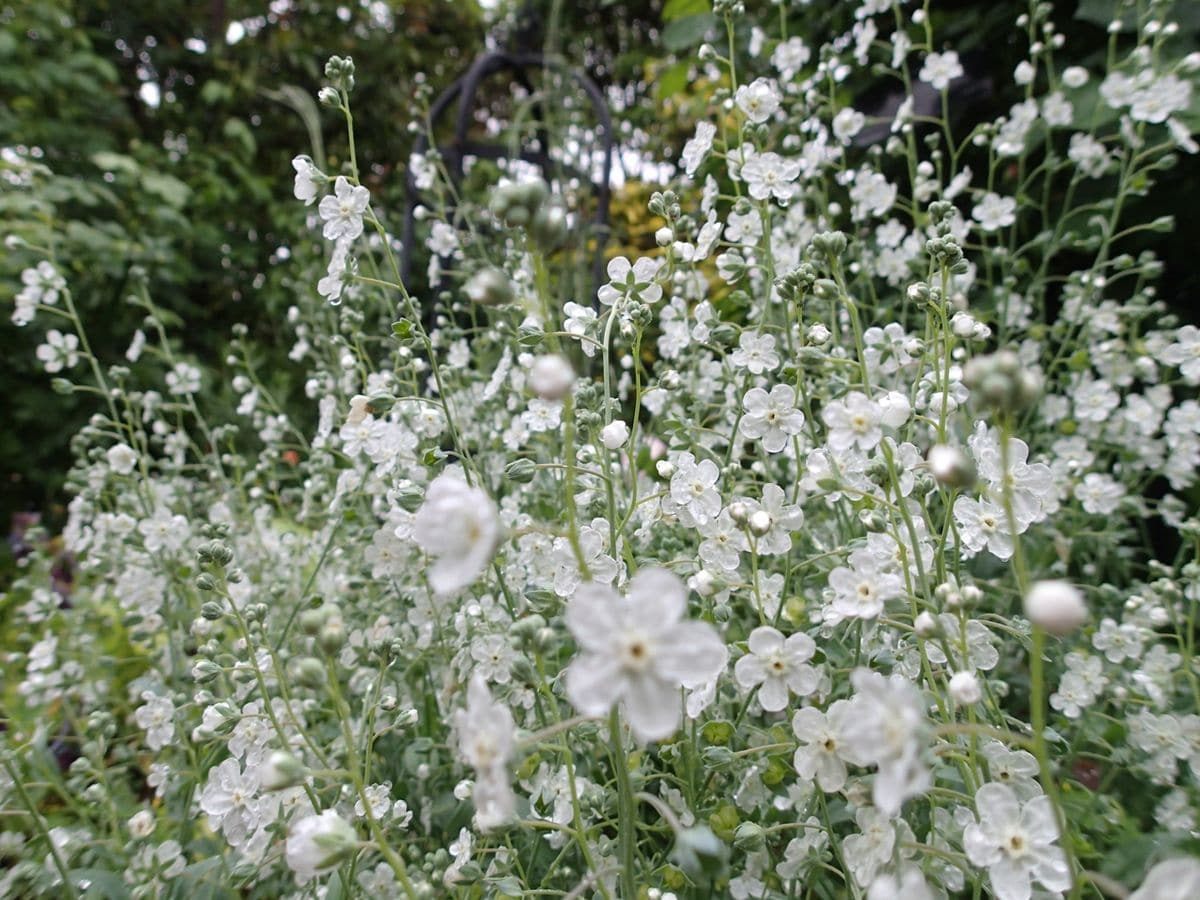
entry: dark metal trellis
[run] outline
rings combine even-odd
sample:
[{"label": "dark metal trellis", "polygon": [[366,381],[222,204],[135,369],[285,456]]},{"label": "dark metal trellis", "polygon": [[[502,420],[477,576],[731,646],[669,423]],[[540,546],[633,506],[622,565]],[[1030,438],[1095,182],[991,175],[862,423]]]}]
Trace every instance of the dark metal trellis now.
[{"label": "dark metal trellis", "polygon": [[[510,158],[509,149],[501,144],[476,141],[469,138],[479,85],[488,77],[500,71],[510,71],[516,81],[534,94],[529,72],[552,69],[569,76],[587,96],[603,134],[603,170],[599,182],[574,167],[551,158],[549,135],[544,126],[537,127],[537,146],[523,146],[519,152],[519,159],[538,165],[548,182],[555,172],[562,172],[590,185],[597,205],[590,227],[596,242],[593,265],[592,298],[604,279],[604,251],[609,228],[610,181],[614,140],[611,117],[599,87],[583,72],[538,53],[495,51],[479,57],[469,69],[437,98],[430,110],[430,133],[434,131],[454,101],[458,101],[453,139],[447,144],[439,144],[436,149],[456,186],[464,177],[464,162],[467,157],[494,159]],[[406,177],[407,203],[402,236],[401,275],[408,283],[415,239],[416,208],[420,203],[420,193],[410,167]],[[429,138],[423,133],[417,137],[413,152],[422,155],[429,150]],[[533,109],[539,123],[545,121],[539,104]]]}]

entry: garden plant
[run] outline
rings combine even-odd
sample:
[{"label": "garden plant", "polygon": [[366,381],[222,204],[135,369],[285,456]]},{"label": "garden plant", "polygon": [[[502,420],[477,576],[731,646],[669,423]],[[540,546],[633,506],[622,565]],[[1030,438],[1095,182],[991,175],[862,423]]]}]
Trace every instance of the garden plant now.
[{"label": "garden plant", "polygon": [[[371,59],[329,58],[318,106],[342,127],[336,168],[295,147],[294,202],[308,214],[291,260],[296,293],[285,320],[311,418],[301,420],[275,391],[252,329],[234,324],[227,361],[183,356],[150,270],[136,269],[124,292],[142,322],[122,356],[94,351],[63,251],[69,236],[36,212],[6,223],[6,248],[24,268],[10,309],[56,392],[89,402],[95,413],[73,442],[69,513],[58,545],[36,534],[5,596],[0,762],[0,896],[90,898],[912,898],[1200,898],[1200,671],[1196,651],[1200,574],[1200,329],[1179,319],[1157,294],[1165,270],[1153,242],[1191,217],[1138,216],[1145,196],[1171,194],[1173,170],[1198,149],[1200,54],[1181,45],[1171,2],[1116,3],[1106,51],[1087,64],[1060,64],[1074,37],[1052,3],[1032,2],[1007,26],[1024,57],[1010,77],[1023,98],[997,118],[963,126],[964,59],[934,30],[936,2],[843,2],[847,28],[819,45],[791,29],[782,3],[671,0],[669,37],[696,30],[688,79],[701,84],[702,114],[648,204],[654,246],[606,253],[606,279],[591,291],[590,185],[583,179],[512,162],[475,161],[460,183],[433,151],[404,165],[421,192],[417,249],[398,246],[401,211],[376,201],[376,167],[355,151],[356,85],[371,80]],[[587,167],[586,132],[566,81],[548,76],[535,87],[567,139],[557,158]],[[35,198],[56,176],[34,153],[4,150],[4,189]],[[208,402],[219,363],[240,402],[228,417]],[[893,107],[856,108],[852,82],[895,92]],[[420,289],[401,280],[401,253],[423,252]]]}]

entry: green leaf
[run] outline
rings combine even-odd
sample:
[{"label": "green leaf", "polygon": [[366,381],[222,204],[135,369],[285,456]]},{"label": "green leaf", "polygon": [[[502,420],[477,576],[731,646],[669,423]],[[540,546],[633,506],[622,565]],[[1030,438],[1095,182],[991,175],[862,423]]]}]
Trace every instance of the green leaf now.
[{"label": "green leaf", "polygon": [[688,16],[711,12],[712,6],[710,0],[668,0],[663,10],[662,16],[665,23]]},{"label": "green leaf", "polygon": [[88,884],[83,896],[87,898],[104,898],[104,900],[130,900],[131,896],[126,886],[118,875],[112,872],[96,869],[74,869],[67,872],[69,878],[77,885]]},{"label": "green leaf", "polygon": [[146,190],[162,199],[171,207],[180,208],[186,203],[190,195],[191,191],[187,184],[172,176],[160,173],[146,172],[142,179],[142,183]]},{"label": "green leaf", "polygon": [[126,155],[107,151],[100,151],[92,155],[92,162],[99,168],[109,172],[136,175],[139,170],[138,163],[133,158]]},{"label": "green leaf", "polygon": [[672,52],[678,52],[696,45],[700,43],[711,28],[716,25],[716,17],[709,13],[688,16],[671,22],[663,31],[662,38],[664,46]]},{"label": "green leaf", "polygon": [[680,93],[687,87],[690,61],[681,61],[669,67],[659,75],[655,89],[656,98],[660,101]]}]

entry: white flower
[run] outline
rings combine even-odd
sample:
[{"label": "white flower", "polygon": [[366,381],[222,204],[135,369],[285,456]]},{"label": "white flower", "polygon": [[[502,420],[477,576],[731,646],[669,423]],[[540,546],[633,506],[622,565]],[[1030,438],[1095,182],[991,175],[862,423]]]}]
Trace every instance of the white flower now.
[{"label": "white flower", "polygon": [[780,357],[775,351],[776,341],[773,335],[744,331],[739,338],[739,347],[730,354],[729,362],[736,367],[747,369],[751,374],[758,375],[773,370],[780,365]]},{"label": "white flower", "polygon": [[873,800],[880,811],[891,817],[899,811],[905,799],[923,793],[931,783],[931,775],[920,761],[921,739],[925,726],[925,704],[918,689],[899,674],[888,676],[861,667],[851,673],[851,682],[857,692],[852,701],[856,709],[845,726],[843,758],[860,765],[878,765],[878,770],[873,785]]},{"label": "white flower", "polygon": [[1170,344],[1161,351],[1161,358],[1163,362],[1179,368],[1181,374],[1190,385],[1200,383],[1200,328],[1189,324],[1178,329],[1175,342]]},{"label": "white flower", "polygon": [[556,354],[549,354],[538,357],[530,367],[529,384],[532,390],[543,400],[558,401],[565,397],[574,383],[575,375],[570,363],[566,358]]},{"label": "white flower", "polygon": [[861,392],[855,391],[846,395],[843,399],[826,404],[821,413],[821,417],[830,430],[827,437],[829,447],[838,453],[843,453],[856,446],[863,450],[869,450],[877,446],[882,437],[881,424],[882,411],[878,404]]},{"label": "white flower", "polygon": [[608,450],[616,450],[623,446],[628,441],[630,433],[629,426],[622,420],[618,419],[611,422],[600,430],[600,441]]},{"label": "white flower", "polygon": [[321,813],[301,819],[291,827],[286,841],[285,852],[287,864],[301,882],[305,882],[316,876],[333,870],[356,849],[358,841],[354,828],[330,808]]},{"label": "white flower", "polygon": [[724,669],[728,649],[712,625],[701,621],[681,621],[687,605],[686,588],[676,576],[662,568],[642,568],[630,581],[624,597],[609,587],[591,583],[581,586],[567,606],[566,622],[581,650],[566,671],[566,695],[582,714],[595,717],[604,715],[618,702],[622,702],[628,724],[636,738],[643,742],[666,739],[679,728],[682,710],[680,687],[696,688],[710,681]]},{"label": "white flower", "polygon": [[1086,622],[1088,613],[1082,593],[1073,585],[1065,581],[1048,580],[1036,582],[1024,597],[1024,613],[1032,622],[1054,635],[1066,635]]},{"label": "white flower", "polygon": [[1156,864],[1149,872],[1139,888],[1130,896],[1128,900],[1191,900],[1200,895],[1200,861],[1190,857],[1177,857]]},{"label": "white flower", "polygon": [[978,222],[981,229],[986,232],[992,232],[1015,224],[1016,200],[1011,197],[1003,197],[993,192],[989,192],[973,207],[971,215],[973,219]]},{"label": "white flower", "polygon": [[508,707],[494,700],[483,678],[476,674],[468,687],[466,708],[455,713],[454,723],[459,749],[464,759],[476,770],[477,778],[472,795],[476,809],[476,818],[480,828],[485,830],[499,825],[511,818],[515,808],[515,798],[511,789],[507,767],[515,742],[515,723]]},{"label": "white flower", "polygon": [[118,443],[107,450],[105,456],[111,470],[115,473],[121,475],[129,475],[134,469],[138,459],[137,453],[128,445],[124,443]]},{"label": "white flower", "polygon": [[795,409],[795,391],[790,385],[780,384],[774,387],[769,394],[762,388],[753,388],[744,395],[743,402],[744,413],[738,424],[738,429],[742,435],[753,440],[761,439],[763,447],[769,454],[783,451],[790,437],[800,433],[805,421],[803,413]]},{"label": "white flower", "polygon": [[798,775],[805,780],[815,780],[823,792],[830,793],[841,791],[847,779],[846,758],[842,755],[845,744],[844,732],[856,709],[849,700],[837,700],[824,713],[814,707],[798,709],[793,718],[793,730],[800,743],[795,753],[793,763]]},{"label": "white flower", "polygon": [[710,122],[703,120],[697,123],[695,135],[685,143],[681,155],[681,159],[684,164],[685,172],[689,177],[694,175],[711,150],[714,137],[716,133],[716,126]]},{"label": "white flower", "polygon": [[56,329],[50,329],[46,335],[46,342],[38,347],[36,351],[36,356],[43,364],[45,371],[52,374],[67,369],[73,368],[77,363],[79,358],[78,353],[79,339],[75,334],[69,333],[65,335]]},{"label": "white flower", "polygon": [[706,459],[697,463],[691,453],[682,453],[676,464],[675,472],[671,477],[670,488],[671,500],[685,511],[694,525],[703,525],[721,512],[721,498],[715,488],[720,472],[714,460]]},{"label": "white flower", "polygon": [[985,548],[999,559],[1006,560],[1012,557],[1014,537],[1009,529],[1006,514],[998,505],[987,499],[979,500],[961,495],[955,502],[953,510],[963,547],[974,553]]},{"label": "white flower", "polygon": [[778,109],[780,104],[780,95],[772,82],[764,78],[759,78],[750,84],[741,86],[735,94],[735,102],[751,122],[760,123],[767,121]]},{"label": "white flower", "polygon": [[315,166],[311,158],[306,155],[298,155],[292,161],[292,165],[295,171],[294,192],[295,198],[302,201],[307,205],[311,205],[316,198],[320,185],[324,184],[327,179]]},{"label": "white flower", "polygon": [[832,130],[836,139],[843,145],[849,145],[852,138],[865,126],[866,118],[864,114],[850,107],[846,107],[839,111],[832,121]]},{"label": "white flower", "polygon": [[345,176],[337,176],[334,187],[334,194],[323,197],[318,207],[319,214],[324,222],[323,232],[324,238],[343,244],[353,240],[363,233],[363,216],[371,199],[367,187],[359,185],[352,185]]},{"label": "white flower", "polygon": [[850,567],[836,567],[829,573],[828,582],[835,595],[830,608],[841,617],[872,619],[877,617],[883,612],[885,601],[901,596],[903,592],[903,583],[899,575],[883,571],[880,564],[868,549],[855,549],[849,556]]},{"label": "white flower", "polygon": [[1054,844],[1059,835],[1052,804],[1046,796],[1037,796],[1023,805],[1008,786],[989,782],[976,791],[975,802],[980,822],[966,826],[963,836],[964,848],[972,864],[988,871],[997,900],[1028,900],[1032,895],[1032,880],[1036,879],[1048,891],[1064,891],[1071,886],[1070,872],[1064,852]]},{"label": "white flower", "polygon": [[495,504],[484,490],[468,485],[459,470],[448,470],[436,478],[429,486],[425,498],[412,523],[412,539],[427,553],[437,559],[428,574],[431,587],[439,595],[456,594],[476,579],[488,565],[498,542],[500,527]]},{"label": "white flower", "polygon": [[926,57],[918,75],[919,79],[939,91],[947,88],[952,80],[963,75],[964,71],[959,61],[958,54],[952,50],[945,53],[929,53]]},{"label": "white flower", "polygon": [[799,37],[793,37],[778,44],[772,54],[771,61],[784,80],[790,80],[811,58],[811,51]]},{"label": "white flower", "polygon": [[[597,324],[598,316],[594,308],[569,301],[564,304],[563,310],[566,315],[564,323],[564,330],[570,335],[582,338],[589,335]],[[590,357],[594,356],[597,350],[595,341],[581,339],[580,344],[584,354]]]},{"label": "white flower", "polygon": [[199,367],[186,362],[179,362],[166,374],[165,379],[170,393],[177,396],[193,394],[199,391],[201,382],[201,371]]},{"label": "white flower", "polygon": [[1072,66],[1063,70],[1061,77],[1062,83],[1069,88],[1076,89],[1086,84],[1089,79],[1089,74],[1086,68],[1078,66]]},{"label": "white flower", "polygon": [[175,704],[171,702],[169,697],[160,697],[150,691],[142,691],[142,697],[145,703],[134,711],[133,718],[146,734],[146,745],[152,750],[161,750],[175,739]]},{"label": "white flower", "polygon": [[817,671],[807,664],[816,651],[815,642],[807,634],[797,633],[785,638],[781,632],[771,626],[759,626],[750,633],[748,641],[749,652],[738,660],[734,668],[735,679],[743,688],[752,689],[758,685],[758,701],[763,710],[770,712],[782,710],[787,706],[790,692],[800,696],[811,694],[817,688],[818,678]]},{"label": "white flower", "polygon": [[789,160],[772,151],[761,153],[756,153],[743,164],[740,171],[742,179],[746,182],[748,192],[753,199],[764,200],[774,197],[777,201],[787,201],[795,195],[797,188],[793,182],[800,176],[801,164],[798,160]]},{"label": "white flower", "polygon": [[662,296],[662,288],[655,279],[663,262],[649,257],[641,257],[632,265],[625,256],[618,256],[608,262],[607,271],[610,283],[600,287],[597,295],[600,302],[610,307],[620,301],[634,299],[650,304],[658,301]]},{"label": "white flower", "polygon": [[1126,493],[1125,487],[1106,474],[1093,472],[1085,475],[1083,481],[1074,487],[1074,494],[1086,512],[1096,515],[1109,515],[1116,511]]}]

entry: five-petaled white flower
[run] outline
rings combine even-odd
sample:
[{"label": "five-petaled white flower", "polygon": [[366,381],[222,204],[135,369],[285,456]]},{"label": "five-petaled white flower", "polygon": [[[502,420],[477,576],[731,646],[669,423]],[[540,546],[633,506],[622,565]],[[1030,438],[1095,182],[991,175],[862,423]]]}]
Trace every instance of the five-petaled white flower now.
[{"label": "five-petaled white flower", "polygon": [[682,715],[681,687],[696,688],[713,680],[725,667],[728,650],[714,627],[707,622],[682,620],[687,606],[687,591],[680,579],[663,568],[649,567],[640,570],[630,581],[624,597],[608,586],[591,583],[581,585],[567,607],[565,620],[581,651],[566,670],[566,691],[573,705],[584,715],[600,717],[621,701],[627,721],[635,737],[642,742],[666,739],[678,729]]},{"label": "five-petaled white flower", "polygon": [[994,892],[999,900],[1029,900],[1032,894],[1032,880],[1036,879],[1048,891],[1063,891],[1071,886],[1071,877],[1065,854],[1056,844],[1059,834],[1051,801],[1043,794],[1022,804],[1009,786],[989,782],[978,789],[975,796],[979,822],[967,826],[963,834],[964,848],[971,863],[988,871]]},{"label": "five-petaled white flower", "polygon": [[450,595],[459,592],[477,578],[487,566],[497,545],[500,528],[495,504],[484,490],[467,484],[460,470],[451,469],[441,474],[429,485],[424,502],[417,512],[412,524],[412,537],[421,548],[436,559],[428,574],[430,586],[438,595]]},{"label": "five-petaled white flower", "polygon": [[602,304],[612,306],[619,301],[634,299],[647,303],[654,303],[662,297],[662,288],[655,280],[662,262],[649,257],[641,257],[632,265],[625,256],[617,256],[608,263],[607,270],[610,283],[599,287],[598,298]]},{"label": "five-petaled white flower", "polygon": [[805,633],[798,633],[785,638],[781,632],[771,626],[759,626],[751,632],[748,639],[748,653],[737,661],[734,668],[735,679],[744,689],[758,687],[758,702],[764,711],[775,712],[787,707],[789,692],[801,696],[811,694],[819,684],[816,669],[807,664],[816,651],[815,641]]},{"label": "five-petaled white flower", "polygon": [[744,413],[738,425],[739,430],[746,438],[761,439],[763,448],[769,453],[777,453],[784,449],[790,437],[799,434],[805,422],[803,413],[795,409],[795,391],[790,385],[781,384],[775,386],[770,393],[761,388],[753,388],[744,395],[743,402]]},{"label": "five-petaled white flower", "polygon": [[319,214],[324,222],[323,234],[326,239],[340,242],[353,240],[363,233],[363,216],[371,199],[367,187],[359,185],[352,185],[345,176],[338,176],[335,182],[333,195],[323,197],[318,207]]},{"label": "five-petaled white flower", "polygon": [[454,722],[460,751],[464,759],[475,769],[477,776],[472,796],[476,809],[476,819],[480,828],[486,830],[507,821],[512,815],[515,807],[515,799],[510,786],[507,765],[515,743],[515,723],[507,706],[494,700],[483,678],[476,673],[468,686],[466,708],[455,713]]}]

